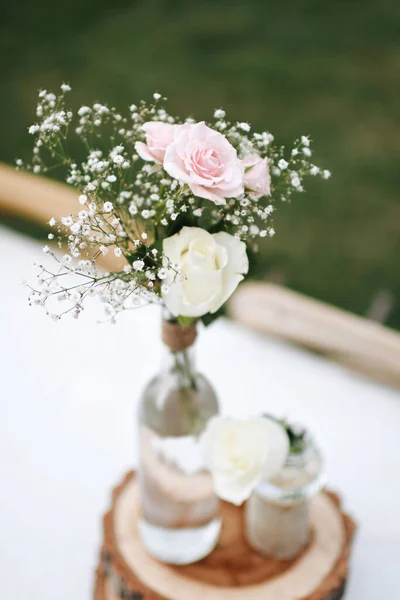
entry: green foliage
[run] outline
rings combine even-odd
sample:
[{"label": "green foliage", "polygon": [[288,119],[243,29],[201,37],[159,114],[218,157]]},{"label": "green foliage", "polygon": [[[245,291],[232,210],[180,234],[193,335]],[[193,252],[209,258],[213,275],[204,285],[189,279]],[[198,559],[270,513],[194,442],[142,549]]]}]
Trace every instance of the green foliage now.
[{"label": "green foliage", "polygon": [[224,305],[214,313],[213,314],[209,313],[201,317],[201,320],[206,327],[207,327],[212,324],[215,320],[224,314],[225,314],[225,309]]},{"label": "green foliage", "polygon": [[280,424],[285,430],[289,438],[290,446],[290,454],[298,454],[304,451],[307,439],[307,434],[306,430],[301,428],[295,427],[289,423],[286,419],[279,419],[269,413],[265,413],[263,416],[276,422]]}]

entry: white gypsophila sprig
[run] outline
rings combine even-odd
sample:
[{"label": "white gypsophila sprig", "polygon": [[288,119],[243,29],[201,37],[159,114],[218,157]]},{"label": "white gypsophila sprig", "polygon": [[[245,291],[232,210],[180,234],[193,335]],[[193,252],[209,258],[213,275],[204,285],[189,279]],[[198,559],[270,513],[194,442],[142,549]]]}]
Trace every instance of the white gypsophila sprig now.
[{"label": "white gypsophila sprig", "polygon": [[325,172],[311,162],[312,152],[311,147],[311,141],[309,137],[303,135],[300,139],[296,139],[289,153],[284,146],[274,148],[270,154],[272,179],[277,197],[283,201],[289,201],[295,192],[304,192],[304,178],[310,176],[320,176],[326,179]]},{"label": "white gypsophila sprig", "polygon": [[30,290],[29,305],[39,305],[45,307],[47,314],[57,321],[67,315],[78,318],[84,308],[85,301],[91,297],[97,296],[105,306],[105,313],[108,320],[114,321],[116,315],[123,310],[136,308],[148,303],[159,302],[159,297],[139,281],[129,276],[129,271],[124,270],[120,273],[104,273],[96,268],[95,261],[87,260],[74,261],[70,254],[65,254],[60,258],[45,245],[44,252],[52,257],[58,265],[57,269],[52,269],[48,266],[43,264],[36,265],[38,272],[36,287],[28,285]]}]

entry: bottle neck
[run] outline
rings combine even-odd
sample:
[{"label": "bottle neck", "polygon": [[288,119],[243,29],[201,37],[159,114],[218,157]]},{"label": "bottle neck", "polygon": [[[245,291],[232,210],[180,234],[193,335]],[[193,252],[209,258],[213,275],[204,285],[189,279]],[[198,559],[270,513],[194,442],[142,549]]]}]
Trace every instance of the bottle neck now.
[{"label": "bottle neck", "polygon": [[181,387],[190,387],[196,389],[196,376],[197,374],[195,362],[195,342],[197,334],[196,322],[186,327],[181,326],[176,320],[172,320],[170,317],[165,318],[163,314],[162,329],[162,338],[164,346],[164,352],[162,364],[162,371],[165,373],[173,373],[178,379]]},{"label": "bottle neck", "polygon": [[165,346],[161,366],[162,372],[167,373],[173,372],[178,378],[183,388],[184,387],[193,387],[193,381],[197,374],[195,359],[195,350],[194,345],[183,350],[173,352],[168,346]]}]

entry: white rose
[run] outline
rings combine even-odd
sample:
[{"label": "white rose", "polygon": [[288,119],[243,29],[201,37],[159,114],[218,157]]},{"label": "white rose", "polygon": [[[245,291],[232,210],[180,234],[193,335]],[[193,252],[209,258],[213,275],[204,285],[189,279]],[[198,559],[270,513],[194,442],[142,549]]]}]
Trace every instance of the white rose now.
[{"label": "white rose", "polygon": [[165,266],[175,265],[179,272],[178,276],[170,268],[166,284],[164,299],[165,305],[174,316],[200,317],[208,313],[215,313],[231,295],[248,270],[249,265],[247,256],[245,243],[225,232],[210,234],[206,230],[195,227],[183,227],[180,232],[164,240],[163,247]]},{"label": "white rose", "polygon": [[284,428],[278,423],[270,419],[262,417],[257,417],[246,420],[239,420],[218,416],[211,419],[200,438],[200,448],[203,458],[211,473],[216,494],[221,498],[234,504],[239,505],[248,498],[259,482],[270,478],[281,470],[286,460],[289,450],[289,438]]}]

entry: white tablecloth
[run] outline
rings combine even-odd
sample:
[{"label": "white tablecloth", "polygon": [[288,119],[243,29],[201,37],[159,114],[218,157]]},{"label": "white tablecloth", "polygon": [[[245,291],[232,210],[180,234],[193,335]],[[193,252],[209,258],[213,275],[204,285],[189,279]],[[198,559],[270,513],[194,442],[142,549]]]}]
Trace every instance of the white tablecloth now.
[{"label": "white tablecloth", "polygon": [[[0,382],[1,386],[0,441],[0,540],[1,589],[4,600],[90,600],[101,535],[101,515],[108,506],[110,489],[135,462],[134,417],[140,389],[157,368],[160,353],[158,309],[152,307],[121,315],[116,325],[98,325],[94,314],[86,314],[82,319],[53,323],[40,308],[28,308],[23,280],[33,279],[32,260],[44,258],[36,243],[0,228]],[[324,451],[331,486],[341,492],[347,509],[359,521],[347,600],[397,600],[400,596],[400,505],[400,392],[363,378],[301,349],[253,333],[222,319],[200,335],[197,360],[218,390],[224,412],[239,415],[269,411],[306,423],[315,433]]]}]

